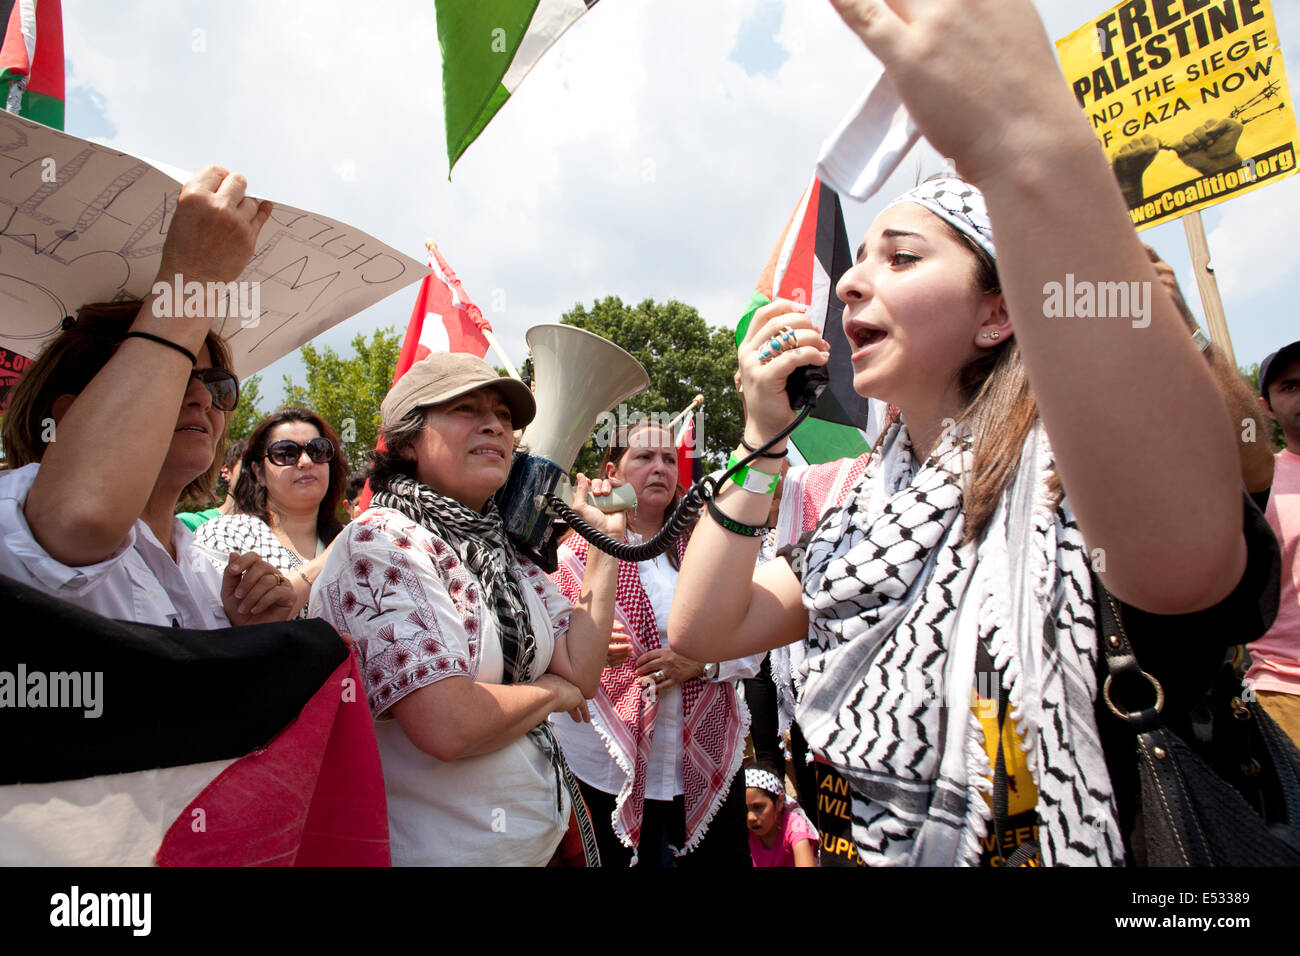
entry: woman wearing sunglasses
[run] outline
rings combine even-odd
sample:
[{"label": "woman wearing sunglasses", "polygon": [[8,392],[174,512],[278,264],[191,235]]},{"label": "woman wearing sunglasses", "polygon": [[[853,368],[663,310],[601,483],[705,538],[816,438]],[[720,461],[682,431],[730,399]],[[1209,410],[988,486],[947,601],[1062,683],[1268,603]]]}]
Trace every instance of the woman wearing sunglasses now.
[{"label": "woman wearing sunglasses", "polygon": [[198,528],[196,543],[214,556],[247,551],[256,552],[283,574],[293,589],[295,609],[304,617],[311,586],[323,565],[329,546],[342,527],[337,515],[347,482],[348,467],[333,428],[310,409],[287,405],[265,418],[251,432],[234,489],[235,513],[214,518]]},{"label": "woman wearing sunglasses", "polygon": [[[3,427],[6,471],[0,473],[0,573],[105,616],[138,622],[205,629],[287,619],[292,611],[292,591],[279,572],[252,552],[235,555],[219,570],[191,553],[193,534],[173,516],[183,499],[209,497],[220,460],[228,413],[237,406],[238,385],[224,341],[210,330],[213,318],[166,315],[152,296],[143,301],[85,306],[44,349],[12,391]],[[230,282],[238,278],[249,261],[272,205],[246,197],[244,177],[209,166],[184,185],[164,243],[158,281]]]}]

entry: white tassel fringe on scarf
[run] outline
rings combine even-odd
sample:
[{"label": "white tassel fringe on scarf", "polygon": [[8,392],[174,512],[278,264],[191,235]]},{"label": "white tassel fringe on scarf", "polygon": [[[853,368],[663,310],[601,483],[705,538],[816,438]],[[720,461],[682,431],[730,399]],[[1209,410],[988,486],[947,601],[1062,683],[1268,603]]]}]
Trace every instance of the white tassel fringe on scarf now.
[{"label": "white tassel fringe on scarf", "polygon": [[981,541],[958,547],[966,519],[961,507],[962,474],[970,465],[969,436],[950,429],[929,461],[917,468],[905,424],[888,432],[859,485],[841,509],[826,514],[807,551],[803,598],[810,615],[807,675],[796,716],[812,750],[851,784],[854,843],[866,865],[969,865],[977,863],[992,815],[982,793],[991,789],[982,732],[971,706],[977,644],[985,638],[1009,691],[1010,715],[1024,744],[1039,796],[1040,841],[1045,865],[1120,865],[1123,852],[1112,792],[1094,720],[1097,643],[1086,547],[1067,505],[1055,508],[1048,483],[1054,464],[1041,424],[1026,439],[1019,466]]}]

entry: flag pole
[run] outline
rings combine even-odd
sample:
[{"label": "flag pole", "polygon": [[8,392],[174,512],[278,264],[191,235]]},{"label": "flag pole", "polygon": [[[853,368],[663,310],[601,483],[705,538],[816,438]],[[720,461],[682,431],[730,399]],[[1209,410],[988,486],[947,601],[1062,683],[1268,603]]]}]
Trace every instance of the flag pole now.
[{"label": "flag pole", "polygon": [[[681,430],[677,430],[677,425],[684,422],[697,409],[704,403],[704,397],[702,394],[697,394],[690,404],[681,412],[670,421],[668,427],[674,430],[674,442],[677,443],[681,441]],[[683,424],[682,431],[686,425]]]},{"label": "flag pole", "polygon": [[489,345],[500,360],[509,376],[517,380],[522,381],[521,375],[511,362],[496,338],[493,332],[489,329],[481,329],[482,332]]},{"label": "flag pole", "polygon": [[1232,366],[1236,368],[1236,361],[1229,335],[1226,318],[1215,275],[1210,265],[1210,255],[1207,238],[1199,210],[1181,216],[1184,227],[1199,293],[1211,339],[1225,354]]},{"label": "flag pole", "polygon": [[[508,375],[517,380],[522,381],[522,377],[505,352],[490,327],[480,327],[481,332],[492,350],[501,362]],[[433,239],[426,239],[425,243],[426,249],[431,256],[437,245]]]}]

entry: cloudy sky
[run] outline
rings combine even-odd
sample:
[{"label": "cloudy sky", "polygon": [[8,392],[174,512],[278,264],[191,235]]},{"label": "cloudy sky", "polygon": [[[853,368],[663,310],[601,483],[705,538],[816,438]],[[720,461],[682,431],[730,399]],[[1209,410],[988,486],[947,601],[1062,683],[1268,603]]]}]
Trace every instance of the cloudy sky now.
[{"label": "cloudy sky", "polygon": [[[432,0],[113,0],[63,0],[68,78],[67,131],[187,170],[214,162],[245,173],[254,192],[349,222],[419,260],[426,237],[436,240],[516,362],[524,356],[523,332],[534,323],[554,322],[575,303],[615,294],[627,302],[676,298],[696,307],[710,324],[732,326],[812,170],[819,147],[876,71],[870,56],[822,0],[604,0],[560,40],[448,177],[442,118],[439,52]],[[1300,262],[1292,243],[1300,211],[1300,175],[1206,211],[1204,218],[1238,362],[1246,366],[1300,335],[1292,291],[1300,286]],[[923,143],[873,202],[845,205],[850,235],[855,245],[886,199],[942,165]],[[355,333],[406,324],[415,294],[413,285],[317,339],[344,352]],[[1105,0],[1035,0],[1052,37],[1063,36],[1114,4]],[[1201,314],[1181,225],[1173,223],[1142,234],[1174,265],[1194,310]],[[1295,81],[1300,50],[1300,2],[1274,0],[1283,50]],[[301,377],[301,363],[291,355],[265,370],[263,395],[276,400],[282,373]]]}]

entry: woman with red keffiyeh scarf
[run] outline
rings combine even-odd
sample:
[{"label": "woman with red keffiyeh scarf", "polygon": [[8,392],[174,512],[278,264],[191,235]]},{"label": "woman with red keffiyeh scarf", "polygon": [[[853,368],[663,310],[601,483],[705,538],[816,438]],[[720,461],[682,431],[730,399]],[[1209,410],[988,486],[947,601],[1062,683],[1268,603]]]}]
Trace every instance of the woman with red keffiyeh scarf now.
[{"label": "woman with red keffiyeh scarf", "polygon": [[[750,866],[741,762],[749,716],[732,682],[756,674],[763,655],[719,664],[698,662],[674,653],[667,646],[666,629],[684,538],[673,553],[642,563],[621,562],[618,574],[615,617],[631,647],[613,646],[595,698],[591,702],[591,724],[553,720],[557,738],[589,806],[604,866],[659,867],[670,858],[663,849],[670,846],[682,866]],[[637,495],[637,508],[628,515],[629,540],[654,536],[676,503],[676,450],[671,431],[648,424],[634,427],[607,454],[603,477],[630,482]],[[583,585],[589,544],[574,534],[561,547],[555,581],[563,594],[573,600]]]}]

